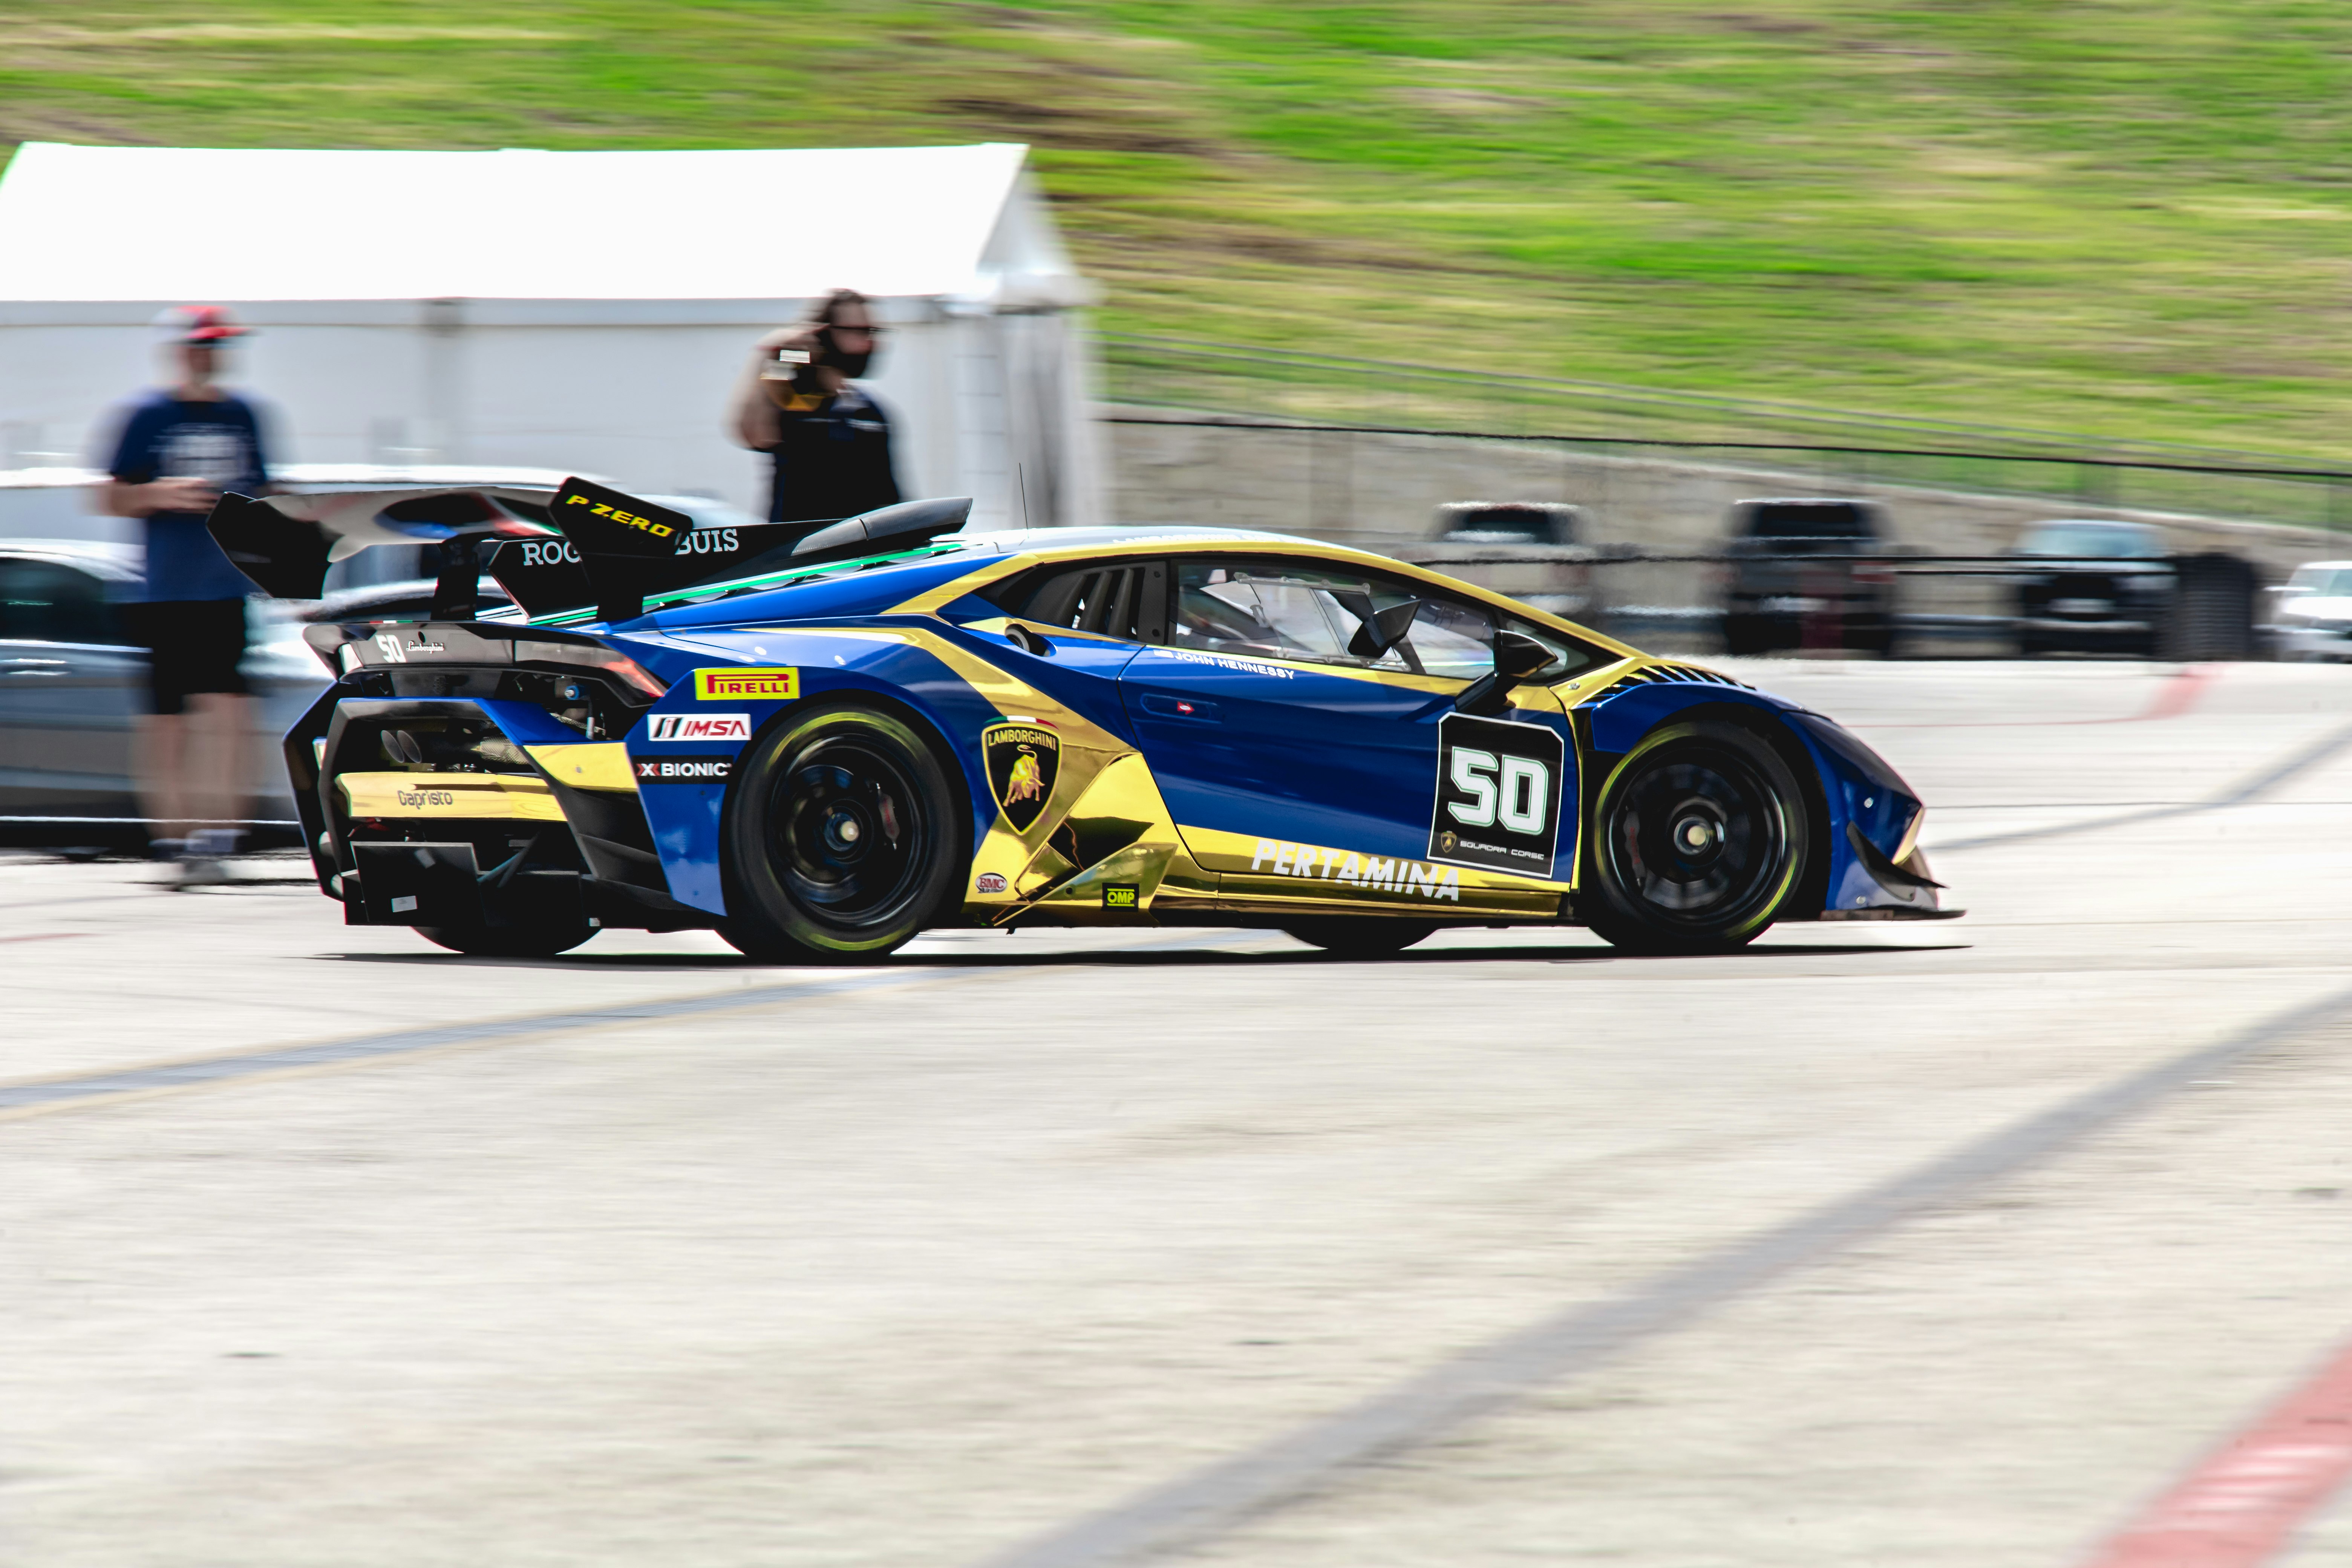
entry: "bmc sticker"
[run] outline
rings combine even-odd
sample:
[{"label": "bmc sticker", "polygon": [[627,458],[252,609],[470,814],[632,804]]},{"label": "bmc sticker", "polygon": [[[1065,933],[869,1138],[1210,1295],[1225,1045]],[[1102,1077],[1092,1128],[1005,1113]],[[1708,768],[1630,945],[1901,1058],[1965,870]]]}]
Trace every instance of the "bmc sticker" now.
[{"label": "bmc sticker", "polygon": [[1135,884],[1105,884],[1102,890],[1102,907],[1108,910],[1135,910],[1139,908],[1139,886]]},{"label": "bmc sticker", "polygon": [[796,668],[701,668],[695,670],[695,696],[698,700],[793,700],[799,696]]},{"label": "bmc sticker", "polygon": [[1016,833],[1026,832],[1045,811],[1058,772],[1059,738],[1050,730],[1030,722],[1006,721],[986,726],[981,735],[992,795]]},{"label": "bmc sticker", "polygon": [[1438,773],[1428,853],[1430,860],[1549,879],[1553,876],[1564,758],[1562,736],[1547,726],[1491,720],[1456,713],[1444,716],[1439,726]]},{"label": "bmc sticker", "polygon": [[673,757],[632,759],[634,775],[638,784],[724,784],[730,778],[733,759],[724,756]]},{"label": "bmc sticker", "polygon": [[648,741],[663,742],[733,742],[748,741],[751,733],[750,717],[746,712],[705,714],[696,713],[653,714],[648,720]]},{"label": "bmc sticker", "polygon": [[976,880],[975,890],[982,894],[1000,894],[1007,890],[1007,879],[1003,875],[994,872],[981,873]]}]

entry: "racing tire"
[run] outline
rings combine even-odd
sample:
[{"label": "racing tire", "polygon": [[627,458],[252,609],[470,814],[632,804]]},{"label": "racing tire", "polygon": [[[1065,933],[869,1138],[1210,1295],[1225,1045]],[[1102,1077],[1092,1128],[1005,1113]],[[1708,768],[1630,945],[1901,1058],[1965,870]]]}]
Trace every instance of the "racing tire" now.
[{"label": "racing tire", "polygon": [[457,952],[478,956],[513,957],[551,957],[578,947],[596,933],[596,928],[585,924],[506,928],[481,926],[415,927],[417,933],[431,942]]},{"label": "racing tire", "polygon": [[1645,738],[1614,770],[1604,787],[1594,820],[1586,884],[1592,891],[1578,908],[1585,924],[1612,945],[1630,952],[1658,954],[1724,952],[1745,945],[1769,927],[1806,865],[1809,816],[1804,794],[1788,763],[1771,745],[1746,728],[1715,721],[1669,725]]},{"label": "racing tire", "polygon": [[1282,929],[1294,939],[1343,958],[1372,958],[1391,955],[1422,942],[1439,929],[1437,923],[1381,917],[1331,917],[1304,920]]},{"label": "racing tire", "polygon": [[727,799],[720,841],[729,917],[717,927],[721,938],[752,959],[777,963],[845,963],[879,960],[926,929],[960,889],[964,861],[961,799],[937,752],[908,721],[878,707],[845,702],[793,714],[746,747]]}]

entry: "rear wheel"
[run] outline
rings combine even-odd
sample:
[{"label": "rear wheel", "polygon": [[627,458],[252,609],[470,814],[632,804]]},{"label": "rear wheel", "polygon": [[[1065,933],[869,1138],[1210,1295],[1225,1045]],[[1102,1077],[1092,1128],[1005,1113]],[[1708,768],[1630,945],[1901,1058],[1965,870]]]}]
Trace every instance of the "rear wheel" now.
[{"label": "rear wheel", "polygon": [[1728,950],[1745,944],[1767,928],[1795,883],[1805,858],[1808,817],[1801,791],[1789,766],[1769,744],[1745,729],[1718,721],[1671,726],[1645,739],[1621,764],[1608,784],[1597,816],[1589,882],[1593,893],[1579,909],[1590,927],[1613,945],[1640,952],[1692,952]]},{"label": "rear wheel", "polygon": [[845,703],[796,716],[747,748],[729,795],[722,845],[730,916],[718,929],[722,938],[751,957],[775,963],[851,963],[880,958],[919,933],[956,893],[964,859],[957,794],[943,765],[923,737],[895,713]]},{"label": "rear wheel", "polygon": [[500,928],[482,926],[415,927],[418,934],[432,942],[453,951],[472,955],[509,957],[549,957],[575,948],[595,934],[595,929],[583,922],[576,925]]},{"label": "rear wheel", "polygon": [[1283,928],[1288,936],[1343,957],[1376,957],[1391,955],[1421,942],[1440,928],[1433,922],[1376,917],[1333,917],[1304,920]]}]

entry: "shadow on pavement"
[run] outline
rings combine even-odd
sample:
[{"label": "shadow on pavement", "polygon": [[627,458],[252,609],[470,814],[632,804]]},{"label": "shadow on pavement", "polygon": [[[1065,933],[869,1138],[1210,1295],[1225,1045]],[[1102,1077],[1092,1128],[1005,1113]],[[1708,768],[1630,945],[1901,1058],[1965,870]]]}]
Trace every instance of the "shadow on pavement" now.
[{"label": "shadow on pavement", "polygon": [[1047,967],[1290,966],[1342,964],[1444,965],[1480,963],[1731,962],[1962,951],[1971,942],[1889,945],[1852,943],[1775,944],[1700,955],[1634,954],[1605,946],[1519,946],[1459,947],[1356,958],[1297,946],[1267,952],[1221,951],[1213,947],[1184,950],[1115,949],[1037,953],[1010,952],[897,956],[875,964],[815,967],[762,964],[732,953],[607,954],[577,952],[549,958],[505,958],[463,955],[448,952],[320,953],[318,961],[371,963],[615,971],[749,971],[832,975],[929,970],[1023,969]]}]

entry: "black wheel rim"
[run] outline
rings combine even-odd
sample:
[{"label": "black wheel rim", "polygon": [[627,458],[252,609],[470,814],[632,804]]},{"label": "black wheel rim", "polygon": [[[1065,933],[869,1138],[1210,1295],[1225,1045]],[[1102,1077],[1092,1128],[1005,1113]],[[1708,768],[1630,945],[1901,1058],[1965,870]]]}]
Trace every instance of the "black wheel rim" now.
[{"label": "black wheel rim", "polygon": [[859,930],[889,924],[918,894],[933,830],[910,771],[886,749],[857,737],[819,738],[796,750],[776,776],[768,803],[768,853],[789,894],[809,913],[837,928]]},{"label": "black wheel rim", "polygon": [[1621,788],[1609,822],[1606,841],[1619,886],[1658,921],[1696,931],[1718,931],[1737,925],[1774,894],[1785,866],[1787,834],[1779,796],[1758,769],[1734,752],[1710,748],[1679,749],[1643,766]]}]

